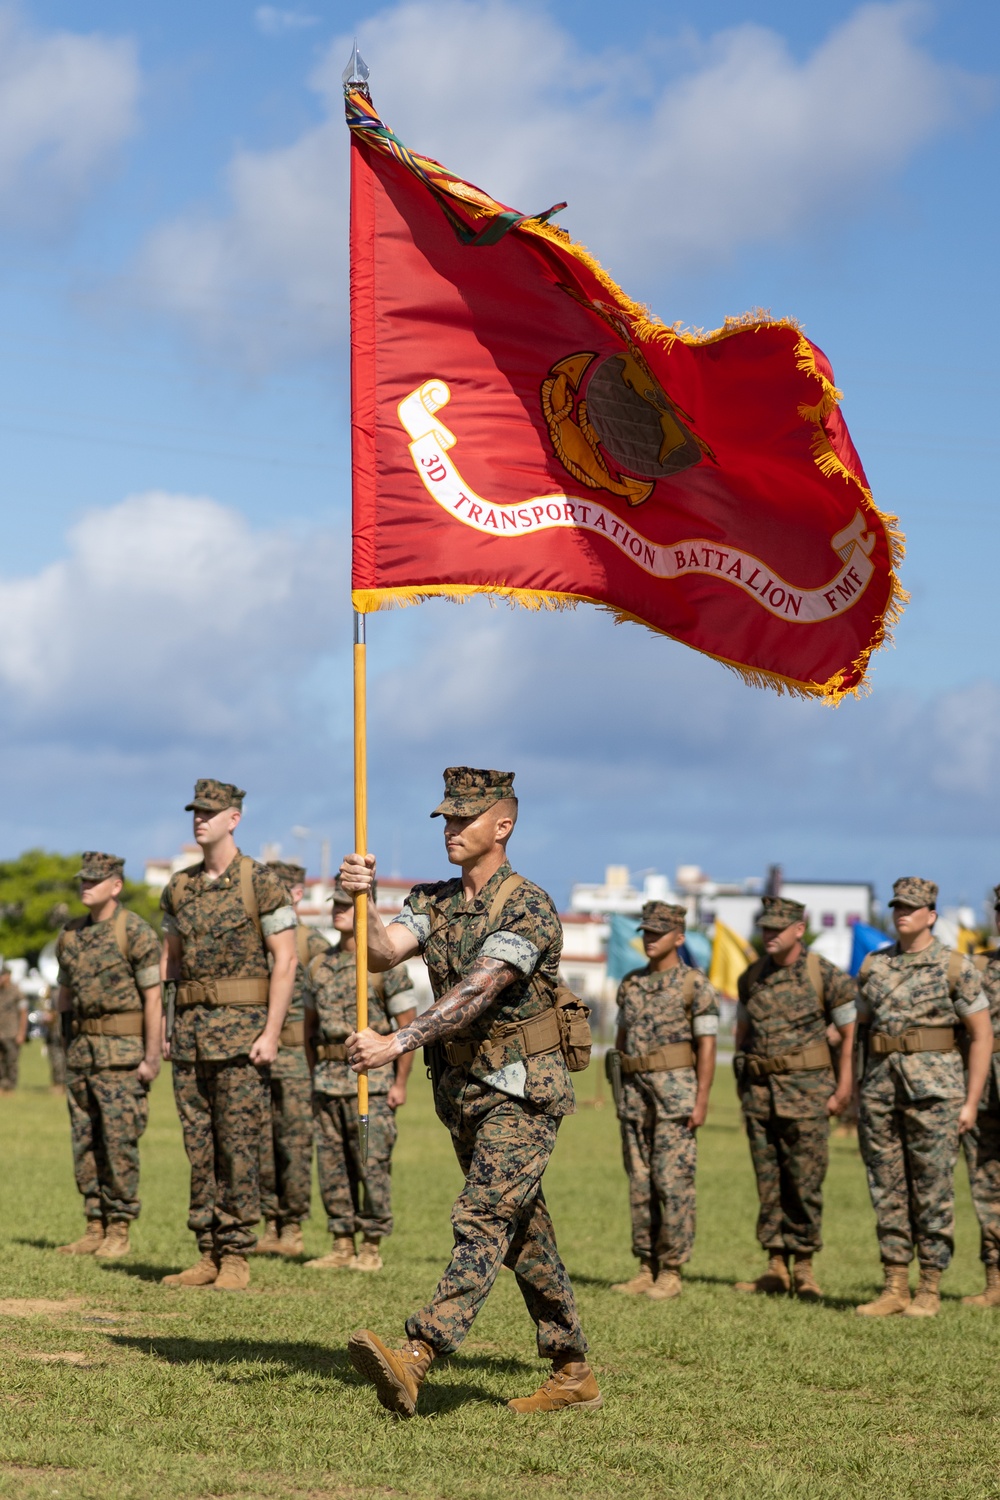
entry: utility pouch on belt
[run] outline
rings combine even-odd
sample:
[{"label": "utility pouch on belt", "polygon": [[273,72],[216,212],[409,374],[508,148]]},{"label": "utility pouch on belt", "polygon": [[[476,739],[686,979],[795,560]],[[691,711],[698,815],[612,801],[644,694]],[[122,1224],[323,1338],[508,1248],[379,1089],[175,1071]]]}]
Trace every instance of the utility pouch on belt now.
[{"label": "utility pouch on belt", "polygon": [[623,1095],[622,1078],[622,1054],[616,1049],[610,1048],[605,1055],[605,1073],[611,1088],[616,1110],[620,1107]]},{"label": "utility pouch on belt", "polygon": [[953,1027],[919,1027],[910,1029],[897,1036],[874,1032],[870,1035],[869,1046],[872,1056],[883,1056],[895,1053],[908,1054],[930,1052],[950,1052],[956,1050],[955,1033]]},{"label": "utility pouch on belt", "polygon": [[315,1051],[317,1059],[324,1062],[332,1061],[343,1062],[347,1060],[347,1049],[344,1043],[317,1044]]},{"label": "utility pouch on belt", "polygon": [[627,1075],[649,1072],[672,1070],[695,1065],[695,1054],[693,1046],[688,1042],[664,1045],[648,1053],[631,1056],[620,1054],[620,1065],[622,1074]]},{"label": "utility pouch on belt", "polygon": [[280,1034],[280,1045],[284,1047],[302,1047],[304,1043],[304,1023],[301,1019],[285,1024]]},{"label": "utility pouch on belt", "polygon": [[773,1074],[802,1071],[813,1071],[833,1066],[828,1044],[824,1040],[799,1050],[771,1057],[762,1057],[755,1054],[744,1054],[746,1071],[745,1077],[750,1081],[759,1081]]},{"label": "utility pouch on belt", "polygon": [[268,1005],[270,980],[264,976],[259,978],[213,979],[182,981],[177,988],[176,1005],[178,1009],[187,1008],[196,1005],[246,1007]]}]

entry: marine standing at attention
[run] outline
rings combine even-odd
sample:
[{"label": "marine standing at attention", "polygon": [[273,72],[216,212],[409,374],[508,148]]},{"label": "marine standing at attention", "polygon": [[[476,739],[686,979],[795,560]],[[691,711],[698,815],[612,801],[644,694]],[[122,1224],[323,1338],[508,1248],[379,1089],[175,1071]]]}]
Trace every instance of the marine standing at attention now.
[{"label": "marine standing at attention", "polygon": [[[954,1173],[961,1134],[975,1126],[978,1106],[991,1062],[992,1027],[978,972],[969,959],[944,947],[933,935],[938,886],[915,876],[896,880],[891,903],[898,937],[893,948],[868,955],[859,972],[859,1022],[863,1028],[864,1065],[860,1084],[859,1141],[876,1219],[885,1286],[879,1297],[856,1308],[861,1316],[935,1316],[940,1308],[940,1278],[950,1262],[954,1244]],[[971,1039],[967,1077],[955,1039],[955,1026],[963,1024]],[[919,1262],[920,1284],[911,1302],[908,1269],[915,1251]]]},{"label": "marine standing at attention", "polygon": [[244,792],[231,784],[199,779],[192,802],[194,837],[204,856],[199,863],[174,875],[163,892],[162,978],[176,987],[176,1017],[168,1046],[173,1066],[174,1093],[191,1170],[189,1226],[196,1236],[200,1259],[191,1269],[163,1278],[166,1285],[243,1291],[249,1283],[248,1255],[257,1240],[253,1228],[260,1218],[259,1161],[265,1102],[263,1076],[277,1055],[283,1023],[292,998],[296,965],[295,913],[285,888],[274,872],[239,851],[233,835],[241,817]]},{"label": "marine standing at attention", "polygon": [[10,973],[6,970],[0,956],[0,1093],[13,1091],[18,1084],[20,1052],[27,1038],[29,1006],[27,998],[22,996]]},{"label": "marine standing at attention", "polygon": [[612,1291],[664,1300],[681,1295],[681,1266],[691,1258],[695,1228],[696,1131],[705,1121],[715,1066],[718,1008],[716,993],[703,973],[680,963],[678,951],[685,938],[685,907],[652,900],[642,908],[641,927],[648,965],[627,975],[619,986],[617,1044],[619,1080],[616,1102],[629,1187],[633,1251],[641,1269],[631,1280],[612,1286]]},{"label": "marine standing at attention", "polygon": [[[333,893],[333,925],[340,934],[340,945],[315,964],[306,1011],[306,1046],[313,1072],[313,1103],[320,1191],[333,1243],[330,1252],[306,1263],[311,1268],[376,1272],[382,1270],[381,1241],[392,1233],[391,1159],[396,1137],[396,1110],[405,1103],[413,1052],[397,1057],[394,1071],[387,1067],[374,1072],[369,1081],[369,1128],[367,1162],[361,1159],[356,1076],[347,1061],[346,1042],[356,1023],[356,974],[352,899],[337,879]],[[368,977],[369,1028],[383,1036],[414,1021],[413,984],[405,965]]]},{"label": "marine standing at attention", "polygon": [[[792,1292],[804,1300],[819,1300],[822,1294],[815,1277],[812,1258],[821,1250],[822,1190],[828,1164],[829,1117],[839,1115],[852,1097],[852,1053],[857,994],[854,981],[823,957],[805,949],[806,910],[803,904],[782,897],[765,895],[758,919],[766,954],[739,977],[734,1066],[760,1201],[756,1235],[769,1260],[768,1269],[753,1281],[736,1282],[737,1291],[778,1295]],[[835,1081],[826,1031],[831,1022],[842,1036],[839,1076]]]},{"label": "marine standing at attention", "polygon": [[[993,1035],[991,1064],[974,1125],[962,1134],[962,1143],[967,1163],[972,1198],[980,1228],[980,1256],[984,1265],[986,1285],[983,1292],[961,1299],[967,1305],[983,1308],[1000,1306],[1000,947],[989,953],[978,955],[972,960],[980,976],[983,992],[988,1002]],[[994,921],[1000,926],[1000,888],[994,887]]]},{"label": "marine standing at attention", "polygon": [[118,904],[123,885],[124,859],[92,850],[84,854],[79,874],[81,902],[89,909],[86,916],[68,921],[56,942],[56,956],[59,964],[57,1010],[71,1019],[71,1038],[67,1054],[67,1089],[76,1184],[84,1200],[86,1227],[83,1237],[59,1248],[64,1254],[93,1254],[99,1258],[117,1258],[130,1252],[129,1224],[139,1216],[139,1141],[147,1125],[149,1088],[161,1066],[161,1010],[158,935],[145,920]]},{"label": "marine standing at attention", "polygon": [[[552,1361],[553,1373],[533,1395],[507,1403],[517,1413],[600,1407],[602,1398],[586,1357],[587,1345],[541,1188],[541,1179],[554,1147],[560,1118],[576,1108],[554,1003],[562,937],[556,909],[545,891],[512,873],[505,851],[518,814],[512,773],[452,766],[445,773],[445,798],[431,816],[443,816],[446,857],[463,871],[460,878],[413,888],[398,917],[387,927],[369,903],[369,957],[372,970],[383,973],[422,951],[430,973],[435,1003],[408,1026],[385,1038],[370,1029],[347,1038],[348,1057],[356,1071],[379,1069],[421,1046],[443,1049],[442,1072],[435,1091],[436,1110],[450,1132],[466,1181],[452,1212],[454,1243],[451,1260],[429,1304],[408,1318],[404,1345],[391,1349],[369,1330],[358,1330],[348,1342],[352,1361],[388,1409],[411,1417],[430,1362],[459,1348],[503,1265],[512,1269],[536,1330],[539,1355]],[[350,854],[344,860],[340,876],[349,893],[371,891],[375,857]]]},{"label": "marine standing at attention", "polygon": [[[293,998],[280,1035],[280,1049],[265,1081],[265,1119],[261,1139],[261,1212],[266,1228],[253,1253],[298,1256],[305,1252],[301,1226],[311,1210],[313,1131],[310,1071],[304,1044],[304,1012],[313,965],[332,950],[323,934],[298,919],[295,931],[297,960]],[[306,870],[300,865],[272,859],[267,866],[284,883],[290,903],[296,910],[304,895]]]}]

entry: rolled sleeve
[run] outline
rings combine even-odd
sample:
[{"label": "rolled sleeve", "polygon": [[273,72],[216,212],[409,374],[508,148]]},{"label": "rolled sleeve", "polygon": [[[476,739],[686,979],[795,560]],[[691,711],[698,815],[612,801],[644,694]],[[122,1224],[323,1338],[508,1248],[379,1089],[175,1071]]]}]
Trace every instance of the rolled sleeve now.
[{"label": "rolled sleeve", "polygon": [[719,1019],[716,1014],[707,1013],[694,1016],[692,1023],[692,1033],[695,1038],[718,1035]]},{"label": "rolled sleeve", "polygon": [[138,987],[144,990],[159,986],[161,979],[158,965],[147,965],[135,971],[135,980]]},{"label": "rolled sleeve", "polygon": [[415,1008],[415,998],[412,989],[400,993],[386,1000],[386,1013],[391,1017],[396,1017],[405,1012]]},{"label": "rolled sleeve", "polygon": [[504,931],[490,933],[483,943],[479,953],[480,958],[494,958],[503,961],[526,976],[530,976],[538,964],[540,952],[537,946],[521,935]]},{"label": "rolled sleeve", "polygon": [[178,935],[179,929],[175,918],[171,912],[164,910],[162,921],[162,934],[166,937]]},{"label": "rolled sleeve", "polygon": [[262,933],[265,938],[273,936],[280,932],[296,927],[298,921],[294,908],[288,904],[278,908],[261,916],[260,920]]},{"label": "rolled sleeve", "polygon": [[831,1019],[834,1025],[842,1030],[857,1020],[858,1006],[855,999],[835,1006],[831,1012]]},{"label": "rolled sleeve", "polygon": [[430,936],[431,927],[430,918],[426,913],[415,913],[408,904],[404,904],[400,912],[388,926],[401,925],[410,932],[417,940],[422,951]]},{"label": "rolled sleeve", "polygon": [[989,1003],[984,995],[980,993],[979,997],[969,1002],[959,996],[954,999],[954,1007],[956,1012],[962,1019],[966,1017],[989,1009]]}]

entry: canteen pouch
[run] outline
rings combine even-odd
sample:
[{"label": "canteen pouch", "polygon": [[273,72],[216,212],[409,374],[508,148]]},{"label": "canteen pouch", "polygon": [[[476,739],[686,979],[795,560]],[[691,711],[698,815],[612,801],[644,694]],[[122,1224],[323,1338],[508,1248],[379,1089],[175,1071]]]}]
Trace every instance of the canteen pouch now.
[{"label": "canteen pouch", "polygon": [[590,1010],[564,983],[558,982],[555,989],[554,1002],[559,1029],[561,1050],[569,1072],[581,1072],[589,1066],[592,1048],[592,1036],[589,1020]]}]

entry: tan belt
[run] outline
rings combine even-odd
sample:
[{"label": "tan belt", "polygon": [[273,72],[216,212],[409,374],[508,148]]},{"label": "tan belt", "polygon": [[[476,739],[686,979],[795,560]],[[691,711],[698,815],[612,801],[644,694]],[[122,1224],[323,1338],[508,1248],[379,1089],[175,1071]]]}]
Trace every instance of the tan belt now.
[{"label": "tan belt", "polygon": [[874,1032],[869,1036],[869,1048],[872,1055],[881,1056],[896,1053],[949,1052],[955,1050],[957,1045],[953,1027],[919,1027],[908,1030],[897,1036]]},{"label": "tan belt", "polygon": [[301,1019],[285,1024],[280,1034],[280,1044],[284,1047],[300,1047],[304,1045],[304,1023]]},{"label": "tan belt", "polygon": [[828,1044],[824,1041],[809,1046],[799,1051],[786,1053],[772,1057],[762,1057],[755,1054],[746,1054],[746,1065],[748,1073],[754,1078],[762,1078],[777,1073],[818,1070],[832,1066],[831,1056]]},{"label": "tan belt", "polygon": [[347,1061],[347,1051],[345,1043],[336,1043],[332,1044],[321,1044],[315,1048],[317,1060],[326,1062],[330,1061],[343,1062]]},{"label": "tan belt", "polygon": [[91,1035],[101,1035],[121,1037],[142,1037],[144,1028],[142,1012],[124,1012],[95,1017],[82,1018],[74,1021],[74,1030],[76,1034]]},{"label": "tan belt", "polygon": [[668,1070],[694,1066],[695,1062],[695,1053],[691,1044],[687,1042],[660,1046],[646,1054],[631,1056],[621,1055],[621,1070],[623,1075]]},{"label": "tan belt", "polygon": [[259,978],[209,979],[201,981],[184,981],[177,986],[176,1008],[187,1008],[201,1004],[211,1006],[266,1006],[269,996],[270,980],[264,976]]},{"label": "tan belt", "polygon": [[496,1047],[498,1061],[503,1043],[516,1039],[522,1055],[526,1057],[548,1053],[562,1046],[555,1007],[549,1007],[538,1015],[525,1021],[509,1023],[496,1027],[484,1041],[448,1042],[444,1048],[449,1065],[469,1067],[482,1053],[488,1055]]}]

